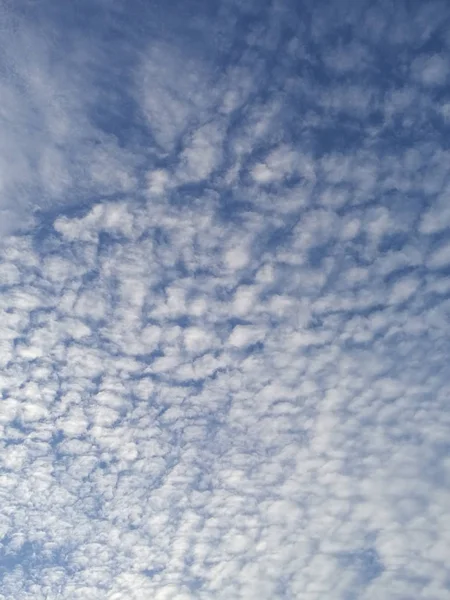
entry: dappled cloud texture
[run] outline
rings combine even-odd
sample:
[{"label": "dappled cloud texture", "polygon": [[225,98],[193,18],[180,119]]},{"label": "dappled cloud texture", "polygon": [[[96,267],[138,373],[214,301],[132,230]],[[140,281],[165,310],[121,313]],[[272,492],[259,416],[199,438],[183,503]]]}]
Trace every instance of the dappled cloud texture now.
[{"label": "dappled cloud texture", "polygon": [[0,61],[0,600],[240,600],[445,600],[449,599],[450,513],[450,430],[448,358],[450,354],[449,53],[450,7],[440,2],[194,2],[83,1],[45,2],[0,2]]}]

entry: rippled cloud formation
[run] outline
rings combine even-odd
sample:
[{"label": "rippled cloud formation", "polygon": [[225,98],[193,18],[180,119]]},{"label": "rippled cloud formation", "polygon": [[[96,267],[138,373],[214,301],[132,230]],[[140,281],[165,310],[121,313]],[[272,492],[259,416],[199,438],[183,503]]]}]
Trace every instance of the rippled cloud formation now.
[{"label": "rippled cloud formation", "polygon": [[448,600],[450,541],[450,194],[450,6],[443,2],[228,0],[203,3],[199,0],[76,0],[71,3],[4,1],[0,12],[0,600],[302,600]]}]

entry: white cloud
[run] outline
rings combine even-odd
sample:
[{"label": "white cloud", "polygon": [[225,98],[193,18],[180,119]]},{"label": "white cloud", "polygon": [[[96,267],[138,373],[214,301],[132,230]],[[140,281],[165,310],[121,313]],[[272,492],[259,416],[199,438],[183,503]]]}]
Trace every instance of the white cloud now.
[{"label": "white cloud", "polygon": [[256,164],[251,171],[253,179],[258,183],[265,184],[279,181],[292,174],[299,160],[299,158],[295,152],[288,147],[279,147],[270,153],[264,162]]},{"label": "white cloud", "polygon": [[249,260],[249,253],[245,247],[235,247],[228,250],[225,255],[225,262],[228,268],[232,270],[241,269],[247,265]]},{"label": "white cloud", "polygon": [[264,336],[263,332],[262,332],[256,328],[249,326],[245,326],[237,325],[233,330],[229,338],[229,342],[231,346],[235,346],[241,348],[249,345],[261,340]]},{"label": "white cloud", "polygon": [[162,169],[158,169],[148,173],[148,189],[150,194],[160,195],[167,189],[170,184],[170,175],[166,170]]},{"label": "white cloud", "polygon": [[255,290],[253,286],[240,286],[237,290],[233,302],[233,310],[235,314],[243,316],[251,312],[257,308],[257,299]]},{"label": "white cloud", "polygon": [[183,332],[184,338],[184,343],[187,351],[193,354],[201,353],[211,347],[211,343],[213,340],[211,334],[205,331],[198,327],[189,327]]},{"label": "white cloud", "polygon": [[218,166],[221,158],[221,147],[223,135],[218,125],[214,124],[208,124],[193,132],[185,148],[181,154],[181,166],[177,174],[181,181],[201,181],[207,179]]},{"label": "white cloud", "polygon": [[442,200],[439,204],[432,207],[424,214],[419,225],[421,233],[428,234],[434,234],[444,230],[450,228],[450,209],[447,205],[448,199],[446,192],[443,196]]},{"label": "white cloud", "polygon": [[445,243],[447,244],[442,245],[432,252],[428,259],[428,266],[433,269],[438,269],[446,267],[450,265],[450,243]]},{"label": "white cloud", "polygon": [[408,278],[403,278],[396,282],[392,288],[390,296],[390,302],[394,304],[403,302],[409,300],[411,297],[417,290],[420,284],[419,280],[415,278],[412,277]]},{"label": "white cloud", "polygon": [[424,85],[427,86],[435,86],[444,84],[448,76],[449,70],[448,60],[443,55],[434,54],[435,55],[420,57],[413,62],[412,69],[413,77]]}]

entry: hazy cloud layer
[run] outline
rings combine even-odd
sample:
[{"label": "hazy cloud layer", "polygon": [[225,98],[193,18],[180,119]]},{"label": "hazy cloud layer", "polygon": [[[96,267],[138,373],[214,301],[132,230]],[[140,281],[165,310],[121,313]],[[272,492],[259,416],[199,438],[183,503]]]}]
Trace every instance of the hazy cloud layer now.
[{"label": "hazy cloud layer", "polygon": [[449,597],[450,513],[450,427],[448,362],[450,339],[449,87],[449,7],[441,2],[220,2],[79,2],[62,7],[52,2],[1,4],[0,61],[0,385],[0,600],[84,600],[279,599],[445,600]]}]

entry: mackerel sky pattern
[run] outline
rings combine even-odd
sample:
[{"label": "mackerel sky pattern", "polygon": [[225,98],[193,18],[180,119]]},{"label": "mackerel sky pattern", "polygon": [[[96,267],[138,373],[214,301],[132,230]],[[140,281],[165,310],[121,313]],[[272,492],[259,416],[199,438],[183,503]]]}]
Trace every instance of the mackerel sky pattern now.
[{"label": "mackerel sky pattern", "polygon": [[0,600],[447,600],[450,596],[450,375],[450,4],[441,1],[165,0],[75,0],[71,2],[0,0]]}]

